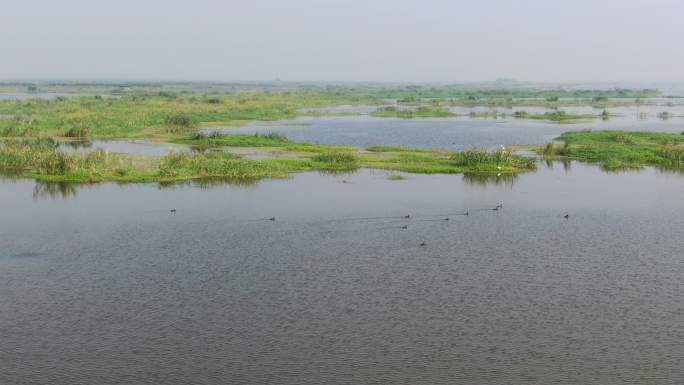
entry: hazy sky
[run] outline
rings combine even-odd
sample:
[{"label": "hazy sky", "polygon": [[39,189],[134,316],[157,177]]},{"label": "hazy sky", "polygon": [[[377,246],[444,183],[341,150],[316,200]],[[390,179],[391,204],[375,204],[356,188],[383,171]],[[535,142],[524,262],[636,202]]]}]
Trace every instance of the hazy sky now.
[{"label": "hazy sky", "polygon": [[684,0],[288,0],[0,0],[0,79],[37,78],[82,79],[230,80],[282,80],[471,81],[508,77],[524,80],[677,80],[684,81]]}]

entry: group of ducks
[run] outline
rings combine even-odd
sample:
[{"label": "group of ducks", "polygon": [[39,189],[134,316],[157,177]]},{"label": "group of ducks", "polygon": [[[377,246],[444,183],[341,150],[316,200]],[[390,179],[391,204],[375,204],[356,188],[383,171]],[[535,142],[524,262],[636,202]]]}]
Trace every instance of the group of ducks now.
[{"label": "group of ducks", "polygon": [[[495,207],[489,210],[495,211],[500,211],[503,207],[503,201],[500,201]],[[277,217],[271,217],[263,219],[264,220],[275,222]],[[467,210],[463,213],[458,215],[469,216],[469,209],[465,209]],[[411,219],[411,214],[403,215],[402,218],[407,219]],[[427,245],[426,241],[422,241],[419,246],[423,247]],[[169,210],[170,212],[175,214],[178,211],[174,208]],[[445,217],[447,218],[437,219],[444,221],[449,221],[449,217]],[[404,229],[408,229],[408,225],[404,225],[399,228]],[[566,219],[569,219],[569,214],[565,214],[563,217]]]}]

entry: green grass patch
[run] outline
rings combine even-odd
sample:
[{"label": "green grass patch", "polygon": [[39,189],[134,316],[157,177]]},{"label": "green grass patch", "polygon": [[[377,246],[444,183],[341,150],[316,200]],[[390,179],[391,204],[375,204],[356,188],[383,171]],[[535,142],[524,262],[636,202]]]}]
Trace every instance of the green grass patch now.
[{"label": "green grass patch", "polygon": [[514,155],[509,151],[504,148],[500,148],[495,151],[489,151],[481,149],[472,149],[452,154],[452,160],[460,167],[466,168],[472,171],[488,171],[509,172],[518,169],[531,169],[535,167],[534,159]]},{"label": "green grass patch", "polygon": [[242,160],[233,154],[221,152],[210,152],[204,154],[170,153],[162,158],[158,168],[158,174],[161,179],[169,180],[203,178],[222,178],[236,180],[252,180],[270,177],[285,177],[290,173],[309,169],[310,165],[306,162],[286,159]]},{"label": "green grass patch", "polygon": [[380,117],[390,117],[406,119],[418,118],[441,117],[439,118],[448,117],[454,117],[458,115],[443,108],[436,106],[431,106],[423,105],[414,110],[406,109],[402,109],[392,106],[384,107],[370,113],[369,116]]},{"label": "green grass patch", "polygon": [[536,150],[547,158],[561,157],[597,163],[608,169],[633,168],[638,168],[649,165],[663,168],[684,170],[684,135],[669,133],[616,131],[579,131],[563,133],[558,139],[563,145],[549,144]]},{"label": "green grass patch", "polygon": [[546,112],[542,114],[533,114],[526,111],[519,110],[514,112],[513,115],[516,118],[521,119],[525,119],[544,120],[556,122],[567,122],[579,120],[585,120],[590,119],[603,118],[605,115],[579,114],[569,114],[564,111],[560,111]]},{"label": "green grass patch", "polygon": [[381,156],[361,156],[361,162],[364,166],[369,167],[416,173],[444,173],[448,174],[470,172],[494,173],[505,172],[517,172],[533,170],[537,167],[534,159],[513,155],[508,151],[502,148],[494,152],[482,149],[473,149],[461,152],[456,152],[433,150],[429,152],[422,151],[418,152],[386,153]]},{"label": "green grass patch", "polygon": [[[469,150],[462,153],[436,150],[401,148],[403,151],[370,152],[358,147],[334,146],[292,142],[279,135],[200,135],[186,140],[190,142],[210,143],[216,150],[193,153],[170,153],[164,156],[136,156],[97,150],[87,153],[67,153],[60,150],[58,142],[51,138],[23,139],[8,139],[0,144],[0,169],[12,170],[23,175],[45,180],[89,182],[108,181],[133,182],[156,181],[172,181],[207,178],[220,178],[230,180],[256,180],[269,177],[284,177],[291,173],[312,170],[339,171],[351,171],[364,167],[419,173],[506,172],[521,172],[535,169],[534,159],[515,156],[503,149],[492,152],[484,150]],[[274,158],[251,160],[224,150],[237,145],[244,147],[258,149],[268,145],[278,149]],[[226,143],[230,145],[222,149],[217,143]]]},{"label": "green grass patch", "polygon": [[292,143],[289,139],[282,135],[275,133],[262,134],[258,133],[252,135],[246,134],[224,134],[220,132],[205,133],[201,132],[197,132],[189,137],[173,141],[182,144],[210,147],[217,147],[221,146],[230,147],[278,147],[285,146]]},{"label": "green grass patch", "polygon": [[503,118],[501,119],[508,117],[508,114],[505,112],[501,112],[496,110],[493,110],[489,111],[472,111],[467,114],[471,118],[487,118],[496,119]]},{"label": "green grass patch", "polygon": [[319,169],[349,170],[357,169],[360,165],[358,156],[356,154],[345,152],[323,152],[311,157],[311,161],[315,162],[315,167]]},{"label": "green grass patch", "polygon": [[173,140],[174,143],[183,144],[205,148],[230,147],[264,147],[277,148],[284,151],[297,152],[307,152],[319,153],[327,151],[330,152],[341,152],[357,151],[355,147],[323,145],[306,142],[294,142],[282,135],[277,133],[233,134],[229,134],[218,132],[207,133],[199,132],[183,138]]},{"label": "green grass patch", "polygon": [[408,152],[430,152],[434,150],[426,149],[414,148],[402,146],[396,146],[382,145],[380,146],[374,146],[366,147],[365,150],[370,152],[381,153],[387,153],[391,152],[395,153]]},{"label": "green grass patch", "polygon": [[391,175],[387,177],[388,180],[395,181],[404,180],[407,178],[401,175],[398,175],[394,174],[396,175]]}]

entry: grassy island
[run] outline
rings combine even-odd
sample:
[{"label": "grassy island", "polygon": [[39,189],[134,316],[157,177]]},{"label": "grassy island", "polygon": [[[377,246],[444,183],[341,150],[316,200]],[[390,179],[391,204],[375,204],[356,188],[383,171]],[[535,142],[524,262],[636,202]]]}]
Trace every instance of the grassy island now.
[{"label": "grassy island", "polygon": [[402,109],[392,106],[380,108],[376,111],[370,113],[370,116],[379,117],[392,117],[408,119],[415,118],[444,117],[454,117],[458,115],[444,108],[433,106],[421,106],[415,109]]},{"label": "grassy island", "polygon": [[570,122],[580,120],[584,120],[600,118],[604,118],[608,115],[577,114],[570,114],[564,111],[557,111],[533,114],[526,111],[520,110],[513,113],[513,117],[519,119],[523,119],[546,120],[556,122]]},{"label": "grassy island", "polygon": [[638,168],[650,165],[670,169],[684,170],[684,135],[673,133],[618,131],[578,131],[563,133],[557,140],[564,144],[549,144],[536,150],[546,158],[556,158],[560,157],[596,163],[608,169],[631,168]]},{"label": "grassy island", "polygon": [[470,172],[493,173],[514,173],[527,171],[535,169],[535,161],[530,158],[516,156],[505,150],[489,151],[476,149],[459,152],[398,147],[373,148],[321,145],[303,142],[293,142],[279,135],[208,135],[197,133],[175,141],[189,145],[198,151],[190,152],[173,152],[163,156],[148,156],[114,153],[98,150],[87,153],[68,153],[60,149],[58,141],[52,138],[40,138],[5,140],[0,146],[0,169],[10,170],[25,176],[43,180],[86,182],[113,181],[124,182],[173,181],[203,178],[223,178],[237,180],[252,180],[269,177],[285,177],[291,173],[312,170],[336,171],[340,170],[347,171],[363,167],[419,173],[461,173]]}]

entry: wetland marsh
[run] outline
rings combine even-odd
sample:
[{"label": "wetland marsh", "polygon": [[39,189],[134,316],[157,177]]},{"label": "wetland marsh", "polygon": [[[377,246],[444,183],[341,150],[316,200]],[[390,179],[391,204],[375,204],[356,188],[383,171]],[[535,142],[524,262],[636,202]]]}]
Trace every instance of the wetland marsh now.
[{"label": "wetland marsh", "polygon": [[[577,90],[492,87],[292,86],[157,84],[119,87],[108,84],[73,87],[74,97],[38,98],[42,93],[68,92],[70,87],[42,84],[33,98],[0,100],[0,368],[0,383],[103,384],[142,383],[415,384],[680,383],[684,332],[680,230],[684,222],[683,108],[678,97],[660,98],[654,89]],[[559,110],[579,119],[549,119]],[[20,93],[22,85],[5,85],[5,92]]]}]

